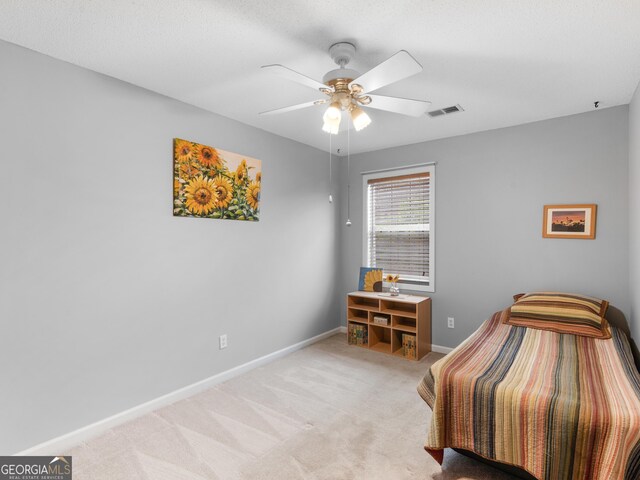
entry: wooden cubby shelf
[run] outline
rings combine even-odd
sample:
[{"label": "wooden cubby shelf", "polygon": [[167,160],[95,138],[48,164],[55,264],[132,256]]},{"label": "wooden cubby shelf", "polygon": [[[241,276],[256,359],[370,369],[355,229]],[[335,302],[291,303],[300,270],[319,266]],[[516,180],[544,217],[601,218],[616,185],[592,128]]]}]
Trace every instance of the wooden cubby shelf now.
[{"label": "wooden cubby shelf", "polygon": [[[372,292],[351,292],[347,298],[347,310],[348,340],[350,344],[376,351],[394,355],[413,360],[419,360],[431,350],[431,299],[427,297],[422,297],[407,295],[401,295],[397,297],[390,297],[388,293]],[[383,317],[387,318],[387,325],[375,323],[374,317]]]},{"label": "wooden cubby shelf", "polygon": [[375,311],[379,310],[379,303],[375,299],[364,297],[349,297],[348,306],[357,309],[369,311]]},{"label": "wooden cubby shelf", "polygon": [[352,308],[348,308],[348,317],[347,317],[349,321],[364,323],[368,323],[369,319],[369,312],[366,310],[361,310]]},{"label": "wooden cubby shelf", "polygon": [[380,310],[389,314],[402,315],[415,318],[417,313],[414,304],[403,304],[402,302],[394,300],[381,300]]},{"label": "wooden cubby shelf", "polygon": [[416,327],[417,323],[416,318],[412,318],[398,315],[392,315],[392,325],[394,329],[414,333],[416,333],[417,328]]}]

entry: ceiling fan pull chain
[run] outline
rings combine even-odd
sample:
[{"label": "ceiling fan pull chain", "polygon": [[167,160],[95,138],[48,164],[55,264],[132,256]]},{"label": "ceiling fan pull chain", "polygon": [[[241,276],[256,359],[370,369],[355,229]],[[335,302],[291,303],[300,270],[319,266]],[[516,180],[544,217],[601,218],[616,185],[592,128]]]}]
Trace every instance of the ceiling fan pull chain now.
[{"label": "ceiling fan pull chain", "polygon": [[348,183],[347,188],[347,213],[348,218],[346,222],[346,226],[351,226],[352,224],[350,217],[350,132],[349,134],[350,129],[348,125],[348,118],[347,120],[347,165],[348,169],[347,176]]},{"label": "ceiling fan pull chain", "polygon": [[333,203],[332,192],[332,140],[332,136],[329,132],[329,203]]}]

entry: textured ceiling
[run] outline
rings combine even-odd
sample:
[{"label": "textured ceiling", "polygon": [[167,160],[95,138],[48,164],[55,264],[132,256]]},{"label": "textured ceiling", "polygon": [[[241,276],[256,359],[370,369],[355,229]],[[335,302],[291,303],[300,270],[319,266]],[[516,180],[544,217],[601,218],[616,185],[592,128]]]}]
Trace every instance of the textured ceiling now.
[{"label": "textured ceiling", "polygon": [[[259,117],[258,112],[321,98],[315,91],[259,71],[261,65],[279,63],[316,79],[335,67],[326,50],[337,41],[349,41],[357,45],[356,57],[349,66],[363,73],[401,49],[409,51],[423,66],[425,71],[375,93],[430,100],[433,109],[460,104],[466,111],[439,118],[414,118],[368,109],[373,122],[366,130],[351,133],[351,153],[361,152],[529,122],[591,110],[596,99],[603,108],[628,103],[640,78],[640,0],[539,0],[530,2],[507,0],[334,1],[278,0],[1,0],[0,38],[163,94],[320,149],[328,150],[328,135],[321,131],[322,105],[277,116]],[[346,147],[346,131],[333,139],[334,148]]]}]

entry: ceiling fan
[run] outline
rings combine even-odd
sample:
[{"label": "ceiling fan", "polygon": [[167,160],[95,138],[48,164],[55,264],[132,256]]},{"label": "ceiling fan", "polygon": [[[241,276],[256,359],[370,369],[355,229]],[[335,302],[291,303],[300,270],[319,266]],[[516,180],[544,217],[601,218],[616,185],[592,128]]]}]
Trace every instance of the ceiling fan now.
[{"label": "ceiling fan", "polygon": [[261,66],[263,69],[319,91],[327,96],[326,98],[259,113],[262,115],[268,115],[284,113],[304,108],[328,103],[329,105],[323,116],[323,131],[337,135],[343,111],[349,112],[356,131],[360,131],[371,123],[371,119],[361,107],[372,108],[417,117],[425,113],[431,102],[427,101],[377,95],[369,93],[385,86],[421,72],[423,68],[408,52],[401,50],[362,75],[354,70],[345,68],[355,54],[356,48],[352,43],[340,42],[330,46],[329,55],[339,67],[324,75],[322,83],[279,64]]}]

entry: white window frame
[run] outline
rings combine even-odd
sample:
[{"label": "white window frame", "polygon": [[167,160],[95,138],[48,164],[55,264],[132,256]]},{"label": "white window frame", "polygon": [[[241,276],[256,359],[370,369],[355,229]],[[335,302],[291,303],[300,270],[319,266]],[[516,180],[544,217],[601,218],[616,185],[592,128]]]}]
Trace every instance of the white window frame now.
[{"label": "white window frame", "polygon": [[[430,176],[430,204],[429,227],[429,275],[426,280],[421,277],[404,277],[400,276],[399,286],[404,289],[413,291],[426,292],[435,292],[435,182],[435,163],[414,165],[403,167],[365,172],[362,173],[363,181],[363,222],[362,265],[369,267],[369,215],[368,192],[368,180],[421,173],[428,173]],[[383,287],[388,287],[391,285],[384,281]]]}]

